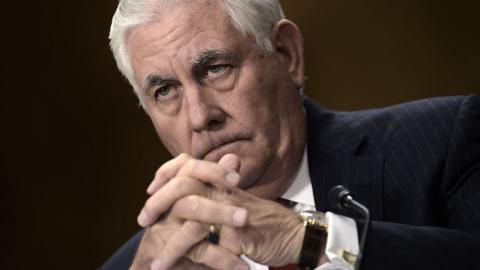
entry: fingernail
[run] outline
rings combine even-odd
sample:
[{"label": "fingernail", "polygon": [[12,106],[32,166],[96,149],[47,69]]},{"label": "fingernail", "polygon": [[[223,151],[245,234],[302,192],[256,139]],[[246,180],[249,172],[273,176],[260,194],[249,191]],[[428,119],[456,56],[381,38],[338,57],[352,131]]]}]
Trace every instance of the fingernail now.
[{"label": "fingernail", "polygon": [[240,179],[240,175],[238,173],[234,172],[231,172],[226,175],[226,181],[232,185],[236,185],[239,181]]},{"label": "fingernail", "polygon": [[239,265],[235,266],[234,270],[249,270],[249,267],[245,265],[241,264],[243,265]]},{"label": "fingernail", "polygon": [[137,223],[138,222],[140,226],[145,227],[147,223],[147,216],[144,210],[142,210],[137,219]]},{"label": "fingernail", "polygon": [[152,194],[155,189],[157,185],[158,179],[154,179],[156,180],[153,180],[149,186],[148,185],[147,192],[148,194]]},{"label": "fingernail", "polygon": [[162,268],[162,261],[159,259],[155,259],[151,264],[150,268],[152,269],[150,270],[161,270]]},{"label": "fingernail", "polygon": [[233,222],[235,226],[241,226],[245,225],[247,218],[247,210],[245,209],[239,209],[234,212],[233,218]]}]

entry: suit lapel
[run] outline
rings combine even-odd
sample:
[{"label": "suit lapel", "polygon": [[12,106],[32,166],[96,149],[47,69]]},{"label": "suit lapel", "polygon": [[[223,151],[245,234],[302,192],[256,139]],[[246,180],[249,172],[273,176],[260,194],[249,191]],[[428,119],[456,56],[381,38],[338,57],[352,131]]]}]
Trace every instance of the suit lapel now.
[{"label": "suit lapel", "polygon": [[307,114],[308,136],[308,153],[309,169],[317,209],[321,211],[332,211],[340,214],[357,217],[352,213],[333,210],[328,202],[328,192],[334,185],[343,185],[349,189],[357,200],[369,208],[372,218],[379,219],[383,217],[383,174],[384,158],[383,154],[369,147],[369,138],[361,128],[356,128],[353,120],[348,113],[336,113],[323,108],[307,99],[305,105]]}]

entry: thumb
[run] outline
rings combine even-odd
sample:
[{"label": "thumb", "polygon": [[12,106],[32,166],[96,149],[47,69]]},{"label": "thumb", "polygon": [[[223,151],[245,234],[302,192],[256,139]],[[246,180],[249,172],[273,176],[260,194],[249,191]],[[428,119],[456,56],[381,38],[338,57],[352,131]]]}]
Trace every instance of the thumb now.
[{"label": "thumb", "polygon": [[226,154],[219,160],[218,164],[228,169],[230,169],[238,172],[240,168],[240,160],[238,156],[234,154]]}]

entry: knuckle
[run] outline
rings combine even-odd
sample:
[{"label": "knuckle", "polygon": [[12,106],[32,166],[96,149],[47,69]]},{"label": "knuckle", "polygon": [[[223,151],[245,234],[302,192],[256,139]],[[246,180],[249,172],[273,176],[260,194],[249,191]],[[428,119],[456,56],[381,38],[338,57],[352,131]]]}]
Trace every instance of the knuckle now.
[{"label": "knuckle", "polygon": [[163,167],[162,166],[160,167],[156,170],[154,177],[156,178],[159,178],[163,176]]},{"label": "knuckle", "polygon": [[235,260],[230,256],[216,248],[210,245],[206,245],[205,249],[203,251],[202,256],[198,258],[199,260],[198,262],[208,266],[215,269],[233,269],[233,268],[235,264]]},{"label": "knuckle", "polygon": [[154,226],[148,228],[147,231],[150,234],[148,235],[152,235],[152,237],[157,237],[162,240],[162,243],[165,244],[166,242],[161,236],[163,235],[165,228],[161,227],[163,226],[154,225]]},{"label": "knuckle", "polygon": [[199,197],[194,195],[189,195],[191,196],[186,197],[186,201],[189,211],[190,211],[196,215],[199,213],[197,212],[201,210]]},{"label": "knuckle", "polygon": [[197,196],[191,195],[188,196],[183,198],[177,201],[174,205],[173,210],[178,214],[185,217],[195,218],[196,217],[196,213],[200,207],[199,204],[200,204],[197,198],[194,198]]},{"label": "knuckle", "polygon": [[169,183],[170,186],[171,184],[171,188],[175,190],[182,190],[180,189],[184,188],[185,182],[186,181],[178,177],[174,177]]},{"label": "knuckle", "polygon": [[158,197],[151,197],[145,202],[144,207],[143,209],[146,215],[151,218],[151,217],[156,216],[158,215],[157,211],[161,211],[161,209],[163,206],[163,205],[158,199]]},{"label": "knuckle", "polygon": [[184,223],[184,231],[185,235],[189,237],[189,239],[196,239],[200,237],[201,238],[206,234],[204,231],[203,226],[196,222],[190,221],[188,221]]},{"label": "knuckle", "polygon": [[177,159],[180,161],[186,161],[192,157],[188,154],[186,153],[182,153],[178,155]]},{"label": "knuckle", "polygon": [[161,252],[161,257],[166,258],[172,257],[175,253],[176,255],[176,248],[172,247],[172,245],[167,245],[169,244],[165,245],[164,245]]},{"label": "knuckle", "polygon": [[191,178],[187,177],[175,177],[172,181],[172,188],[178,192],[185,194],[188,194],[194,192],[198,189],[195,187],[197,186],[195,180]]},{"label": "knuckle", "polygon": [[183,153],[179,155],[176,159],[177,161],[180,165],[181,166],[186,166],[184,165],[190,161],[190,160],[194,160],[193,159],[190,155],[186,153]]},{"label": "knuckle", "polygon": [[155,203],[152,198],[151,198],[147,200],[144,205],[143,210],[146,213],[144,214],[150,215],[152,209],[154,208],[155,204]]},{"label": "knuckle", "polygon": [[198,197],[194,195],[191,195],[184,197],[175,202],[172,208],[172,214],[180,217],[185,218],[197,220],[197,213],[201,207],[198,198],[195,197]]},{"label": "knuckle", "polygon": [[205,256],[207,249],[207,244],[203,243],[199,244],[193,248],[191,250],[188,255],[188,256],[192,261],[197,263],[201,263],[205,262]]},{"label": "knuckle", "polygon": [[197,164],[196,160],[194,159],[189,159],[185,164],[182,171],[183,172],[187,174],[190,174],[196,170]]}]

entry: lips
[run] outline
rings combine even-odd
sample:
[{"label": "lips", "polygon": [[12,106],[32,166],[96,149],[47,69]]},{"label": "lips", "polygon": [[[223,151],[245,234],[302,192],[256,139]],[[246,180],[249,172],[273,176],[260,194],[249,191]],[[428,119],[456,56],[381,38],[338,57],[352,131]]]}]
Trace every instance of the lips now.
[{"label": "lips", "polygon": [[245,141],[249,140],[248,136],[236,135],[229,135],[231,136],[226,136],[219,139],[211,139],[209,143],[203,144],[208,146],[199,151],[199,158],[209,160],[213,160],[217,161],[221,156],[227,153],[231,150],[236,147],[237,143],[245,142]]}]

